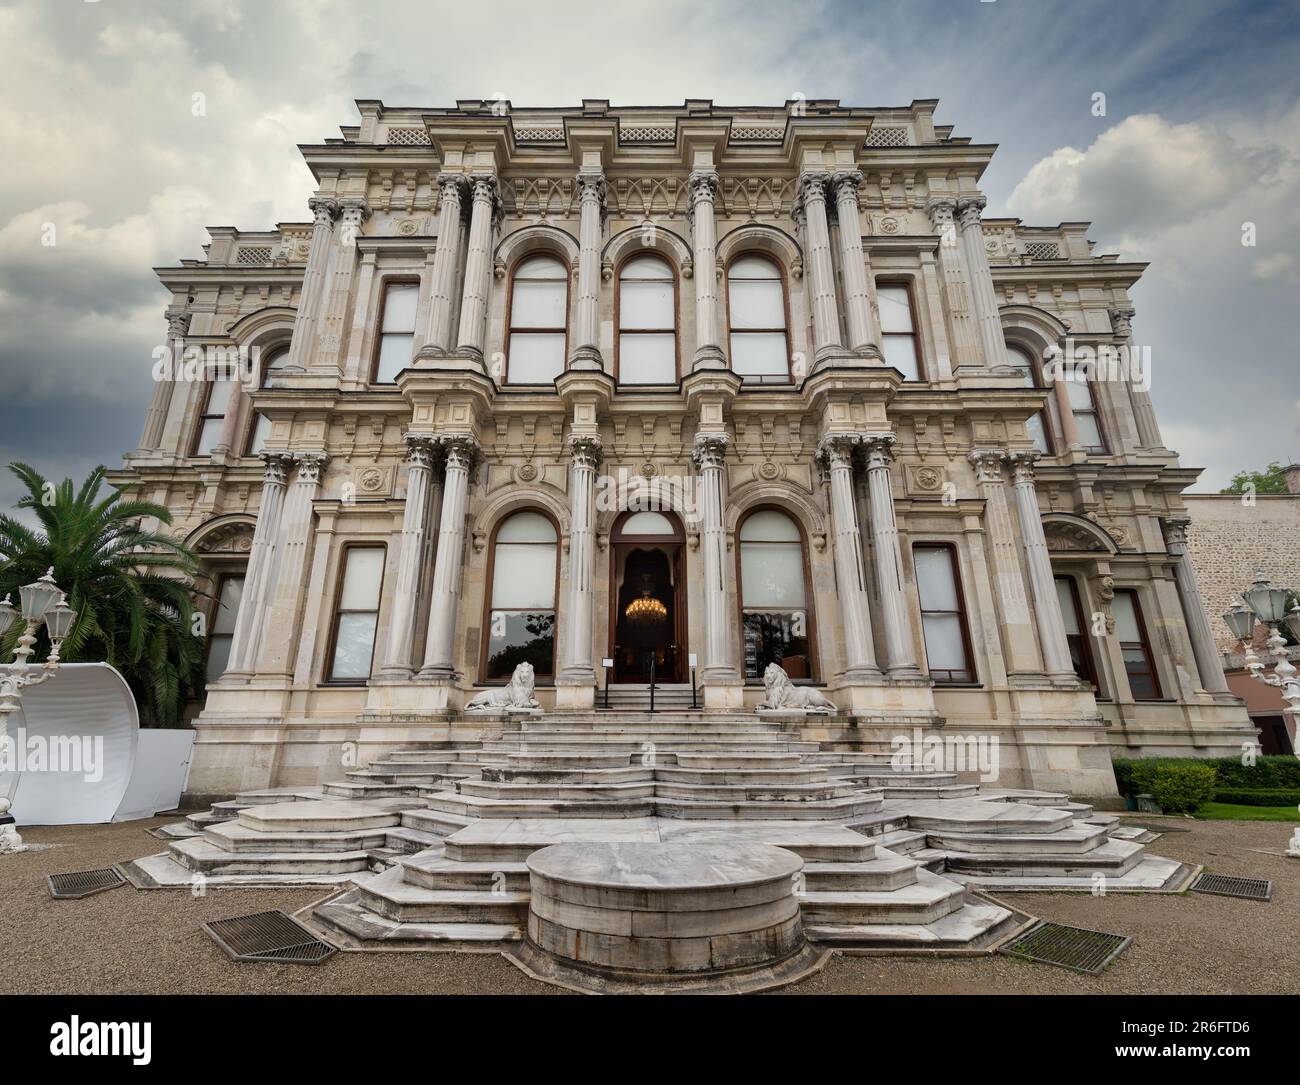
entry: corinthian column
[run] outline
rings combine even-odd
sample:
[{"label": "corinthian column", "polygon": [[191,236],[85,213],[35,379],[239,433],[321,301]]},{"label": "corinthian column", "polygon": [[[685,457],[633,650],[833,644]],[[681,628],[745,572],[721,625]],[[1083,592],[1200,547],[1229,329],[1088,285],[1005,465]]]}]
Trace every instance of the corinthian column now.
[{"label": "corinthian column", "polygon": [[836,196],[840,253],[844,292],[844,300],[850,349],[860,355],[876,359],[882,358],[878,335],[873,323],[868,284],[869,275],[862,245],[858,191],[862,176],[858,170],[835,173],[831,182]]},{"label": "corinthian column", "polygon": [[307,590],[306,577],[311,548],[313,519],[313,503],[329,457],[324,451],[295,452],[296,477],[285,498],[277,537],[273,581],[266,584],[267,615],[262,633],[257,669],[259,674],[287,676],[292,675],[294,650],[298,640],[298,623]]},{"label": "corinthian column", "polygon": [[723,571],[725,559],[725,540],[722,518],[722,478],[729,437],[724,433],[697,433],[695,438],[693,456],[700,474],[699,497],[701,544],[704,569],[704,599],[705,659],[703,674],[706,683],[711,679],[725,680],[736,677],[730,654],[728,612]]},{"label": "corinthian column", "polygon": [[[1130,380],[1128,386],[1132,403],[1137,431],[1141,447],[1151,449],[1163,449],[1163,442],[1148,390]],[[1119,345],[1131,349],[1131,321],[1136,311],[1131,308],[1114,308],[1109,310],[1113,333],[1116,339],[1122,341]],[[1215,656],[1217,666],[1217,650]]]},{"label": "corinthian column", "polygon": [[885,637],[886,668],[891,677],[919,677],[910,613],[903,589],[901,556],[890,477],[895,437],[892,433],[866,433],[862,439],[866,456],[871,524],[878,594]]},{"label": "corinthian column", "polygon": [[1001,365],[1005,357],[1005,343],[994,285],[985,247],[981,223],[981,213],[986,204],[985,197],[962,197],[956,205],[960,226],[960,241],[968,280],[971,286],[976,322],[987,367]]},{"label": "corinthian column", "polygon": [[578,294],[575,325],[575,344],[569,363],[570,369],[598,371],[604,367],[598,343],[600,278],[600,257],[605,191],[605,183],[602,174],[583,174],[577,176],[580,195],[580,248],[578,272]]},{"label": "corinthian column", "polygon": [[935,197],[928,202],[927,209],[933,227],[939,235],[939,262],[947,310],[951,319],[952,337],[951,349],[955,370],[983,365],[983,355],[973,312],[965,267],[961,256],[955,224],[956,200],[949,197]]},{"label": "corinthian column", "polygon": [[689,176],[689,205],[692,229],[694,277],[696,293],[696,326],[697,342],[693,363],[693,370],[721,370],[727,367],[726,357],[718,341],[715,200],[718,183],[717,173],[711,170],[695,170]]},{"label": "corinthian column", "polygon": [[797,214],[804,216],[807,245],[806,267],[812,308],[815,356],[817,361],[843,353],[828,223],[825,193],[828,176],[823,173],[806,173],[800,176]]},{"label": "corinthian column", "polygon": [[456,352],[481,360],[483,356],[487,303],[492,271],[492,234],[498,207],[497,184],[494,176],[478,176],[473,179],[472,212],[465,267],[464,284],[459,321],[459,340]]},{"label": "corinthian column", "polygon": [[420,574],[427,528],[432,471],[435,449],[431,437],[409,433],[404,436],[407,448],[407,480],[401,539],[397,560],[397,571],[392,601],[387,650],[382,670],[385,676],[396,679],[411,675],[417,603],[420,591]]},{"label": "corinthian column", "polygon": [[450,349],[457,279],[459,274],[461,241],[462,195],[466,182],[463,176],[444,173],[438,175],[439,203],[439,223],[431,292],[422,344],[417,354],[417,358],[433,358],[446,356]]},{"label": "corinthian column", "polygon": [[304,270],[287,365],[307,370],[310,366],[325,289],[334,221],[340,209],[336,199],[313,198],[308,202],[315,218],[307,262]]},{"label": "corinthian column", "polygon": [[140,443],[139,452],[157,451],[161,445],[167,416],[171,404],[176,372],[184,354],[184,341],[190,325],[191,315],[182,308],[170,305],[166,311],[167,333],[167,355],[165,360],[166,372],[159,372],[158,367],[154,367],[155,384]]},{"label": "corinthian column", "polygon": [[846,681],[879,680],[880,674],[876,661],[869,617],[869,604],[861,537],[854,500],[852,456],[860,438],[852,434],[829,434],[821,440],[816,456],[826,465],[829,476],[837,592],[840,602],[845,648],[845,668],[843,674]]},{"label": "corinthian column", "polygon": [[570,435],[568,445],[571,461],[569,571],[564,611],[565,631],[562,665],[556,684],[595,686],[592,646],[592,625],[594,606],[594,497],[596,473],[601,457],[601,441],[595,434]]},{"label": "corinthian column", "polygon": [[222,678],[246,678],[254,672],[269,581],[273,567],[289,469],[293,459],[286,451],[268,451],[261,454],[265,467],[260,503],[247,565],[239,609],[236,616],[227,668]]},{"label": "corinthian column", "polygon": [[1195,659],[1203,688],[1209,693],[1228,693],[1229,689],[1196,577],[1187,550],[1187,529],[1191,521],[1189,516],[1161,517],[1161,524],[1169,554],[1176,559],[1174,564],[1175,578]]},{"label": "corinthian column", "polygon": [[1034,482],[1034,464],[1041,454],[1033,450],[1013,452],[1007,456],[1013,471],[1013,487],[1042,651],[1045,673],[1055,681],[1077,682],[1070,655],[1065,627],[1041,519],[1041,515]]},{"label": "corinthian column", "polygon": [[349,305],[357,261],[357,239],[360,235],[362,226],[371,213],[368,203],[363,198],[347,198],[339,201],[340,217],[334,256],[324,296],[320,325],[320,341],[315,367],[333,374],[342,370],[343,346],[347,331]]},{"label": "corinthian column", "polygon": [[479,443],[469,435],[444,435],[437,440],[445,455],[445,471],[441,512],[435,559],[425,657],[420,673],[422,677],[446,679],[453,675],[456,623],[462,580],[462,565],[470,472],[479,454]]}]

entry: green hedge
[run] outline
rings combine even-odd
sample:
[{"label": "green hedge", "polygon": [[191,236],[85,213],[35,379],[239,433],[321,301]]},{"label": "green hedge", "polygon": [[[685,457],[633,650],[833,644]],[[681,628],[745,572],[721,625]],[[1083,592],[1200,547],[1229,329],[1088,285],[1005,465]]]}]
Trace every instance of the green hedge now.
[{"label": "green hedge", "polygon": [[1215,802],[1237,805],[1274,807],[1289,806],[1300,806],[1300,789],[1272,788],[1228,788],[1218,787],[1213,797]]},{"label": "green hedge", "polygon": [[1300,759],[1290,755],[1259,756],[1253,766],[1243,765],[1239,757],[1215,759],[1209,762],[1216,767],[1219,784],[1225,788],[1250,789],[1300,789]]},{"label": "green hedge", "polygon": [[1196,759],[1148,758],[1117,760],[1114,764],[1117,781],[1121,793],[1127,795],[1150,794],[1164,812],[1176,813],[1193,811],[1203,803],[1212,799],[1216,789],[1216,762]]}]

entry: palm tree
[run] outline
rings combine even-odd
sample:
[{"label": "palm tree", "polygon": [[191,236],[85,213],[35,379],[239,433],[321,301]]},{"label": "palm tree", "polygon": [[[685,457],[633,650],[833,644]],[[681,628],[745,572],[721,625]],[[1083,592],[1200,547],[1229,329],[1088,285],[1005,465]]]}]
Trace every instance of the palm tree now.
[{"label": "palm tree", "polygon": [[[195,634],[192,596],[199,559],[177,538],[141,526],[146,517],[165,527],[171,524],[170,512],[159,504],[135,499],[119,489],[101,498],[105,467],[96,467],[74,494],[71,478],[56,486],[26,464],[9,465],[27,491],[15,508],[32,510],[41,527],[36,531],[9,516],[0,515],[0,598],[51,569],[78,617],[62,646],[61,657],[67,661],[106,661],[123,673],[141,708],[143,723],[176,725],[187,700],[203,691],[203,639]],[[15,622],[0,649],[8,660],[22,624]]]}]

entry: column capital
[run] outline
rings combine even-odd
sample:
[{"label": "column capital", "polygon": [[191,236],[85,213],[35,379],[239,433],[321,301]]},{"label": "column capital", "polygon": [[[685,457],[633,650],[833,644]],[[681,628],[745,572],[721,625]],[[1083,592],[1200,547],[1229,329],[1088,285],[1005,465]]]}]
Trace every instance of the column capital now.
[{"label": "column capital", "polygon": [[322,450],[297,451],[291,455],[297,469],[297,481],[314,485],[319,483],[323,474],[324,470],[330,459],[330,454]]},{"label": "column capital", "polygon": [[816,452],[816,458],[824,463],[828,469],[841,468],[851,468],[854,451],[862,442],[861,436],[853,433],[828,433],[820,439]]},{"label": "column capital", "polygon": [[1170,553],[1181,555],[1186,552],[1187,540],[1187,531],[1192,521],[1190,516],[1184,515],[1160,516],[1160,523],[1165,541]]},{"label": "column capital", "polygon": [[571,434],[566,441],[566,449],[571,458],[572,464],[575,468],[587,468],[594,469],[599,466],[603,453],[602,441],[598,435],[592,434]]},{"label": "column capital", "polygon": [[835,172],[830,178],[830,184],[837,200],[847,195],[852,197],[856,202],[858,196],[858,191],[863,179],[862,171],[854,169]]},{"label": "column capital", "polygon": [[472,201],[474,205],[486,204],[490,207],[493,218],[496,219],[502,212],[502,203],[499,192],[499,180],[494,174],[474,174],[469,177]]},{"label": "column capital", "polygon": [[699,200],[706,200],[711,203],[715,200],[719,182],[719,178],[716,170],[693,170],[688,177],[689,203],[692,209]]},{"label": "column capital", "polygon": [[449,469],[471,470],[476,463],[481,453],[481,446],[476,438],[467,434],[444,434],[437,437],[437,444],[442,450],[446,459],[446,464]]},{"label": "column capital", "polygon": [[1032,450],[1018,450],[1006,453],[1005,457],[1012,469],[1014,482],[1018,484],[1028,483],[1033,485],[1035,464],[1041,457],[1041,452]]},{"label": "column capital", "polygon": [[982,212],[987,204],[986,198],[982,196],[960,197],[956,202],[956,211],[963,228],[979,225]]},{"label": "column capital", "polygon": [[437,454],[437,446],[433,437],[427,434],[407,433],[403,437],[407,450],[406,459],[410,466],[431,469]]},{"label": "column capital", "polygon": [[861,435],[861,442],[867,458],[867,466],[869,470],[882,469],[887,469],[894,459],[893,447],[897,439],[895,434],[891,432],[868,432]]},{"label": "column capital", "polygon": [[598,202],[603,210],[605,205],[606,191],[606,181],[603,173],[593,172],[579,172],[576,177],[581,202],[594,201]]},{"label": "column capital", "polygon": [[1135,309],[1128,307],[1116,307],[1108,310],[1113,334],[1119,338],[1129,338],[1131,334],[1131,321],[1135,315]]},{"label": "column capital", "polygon": [[289,467],[293,460],[292,454],[285,450],[270,450],[259,453],[259,457],[264,461],[264,483],[283,485],[287,484]]},{"label": "column capital", "polygon": [[165,318],[167,325],[169,339],[181,339],[187,335],[191,322],[192,314],[182,307],[169,305],[165,311]]},{"label": "column capital", "polygon": [[364,197],[347,197],[338,201],[340,217],[344,223],[359,226],[369,218],[372,212],[370,205]]},{"label": "column capital", "polygon": [[340,204],[336,199],[328,197],[313,197],[308,200],[308,207],[313,213],[315,225],[332,227],[334,220],[338,217],[340,210]]},{"label": "column capital", "polygon": [[939,230],[952,225],[956,211],[957,201],[954,197],[938,196],[929,198],[926,206],[926,210],[934,229]]},{"label": "column capital", "polygon": [[724,465],[726,452],[731,439],[726,433],[709,432],[707,433],[697,433],[694,439],[692,459],[699,469],[720,468]]},{"label": "column capital", "polygon": [[1007,455],[1006,450],[999,447],[976,447],[969,452],[967,458],[975,469],[977,483],[1003,483],[1002,465]]}]

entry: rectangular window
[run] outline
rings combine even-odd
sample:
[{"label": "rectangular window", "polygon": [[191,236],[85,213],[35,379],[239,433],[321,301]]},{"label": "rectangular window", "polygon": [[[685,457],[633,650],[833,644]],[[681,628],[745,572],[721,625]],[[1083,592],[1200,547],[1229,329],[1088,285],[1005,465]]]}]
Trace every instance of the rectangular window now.
[{"label": "rectangular window", "polygon": [[335,613],[329,680],[343,682],[365,682],[370,676],[385,557],[384,547],[352,546],[345,549],[338,604]]},{"label": "rectangular window", "polygon": [[244,584],[244,575],[226,575],[221,578],[218,590],[216,607],[210,619],[207,643],[206,680],[210,683],[220,678],[228,664],[232,645],[235,622],[237,617]]},{"label": "rectangular window", "polygon": [[1135,700],[1161,700],[1161,690],[1137,594],[1134,589],[1118,589],[1115,593],[1111,609],[1132,695]]},{"label": "rectangular window", "polygon": [[235,380],[215,379],[207,382],[205,405],[200,419],[194,456],[210,456],[220,440],[230,399],[237,382]]},{"label": "rectangular window", "polygon": [[1084,614],[1075,580],[1069,576],[1056,576],[1055,583],[1060,607],[1063,617],[1072,664],[1077,677],[1099,688],[1090,645],[1090,626]]},{"label": "rectangular window", "polygon": [[1095,454],[1105,454],[1107,450],[1099,419],[1099,415],[1091,387],[1086,377],[1079,375],[1065,375],[1064,379],[1068,398],[1079,435],[1080,442],[1087,452]]},{"label": "rectangular window", "polygon": [[269,419],[261,413],[256,413],[250,435],[247,455],[252,456],[258,455],[265,449],[271,430],[271,424]]},{"label": "rectangular window", "polygon": [[902,372],[905,380],[920,380],[919,354],[915,322],[910,289],[904,284],[878,284],[877,289],[877,300],[879,309],[884,358],[886,364]]},{"label": "rectangular window", "polygon": [[936,684],[969,684],[976,680],[970,660],[969,638],[953,547],[946,545],[919,545],[912,548],[921,610],[923,636],[929,673]]},{"label": "rectangular window", "polygon": [[419,288],[417,283],[393,282],[385,286],[374,383],[393,384],[399,372],[410,365],[414,347],[415,323]]}]

